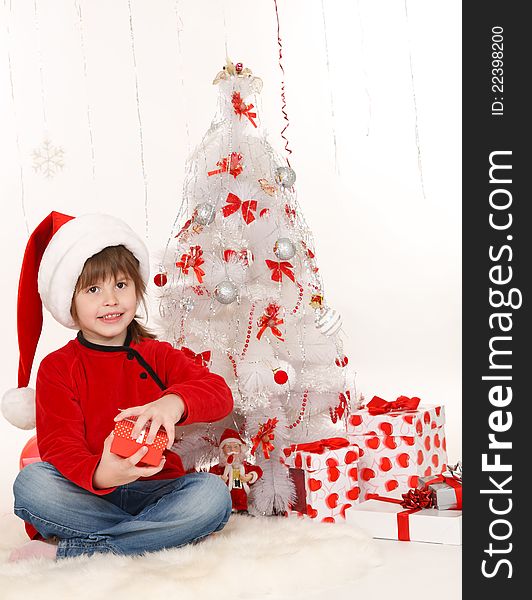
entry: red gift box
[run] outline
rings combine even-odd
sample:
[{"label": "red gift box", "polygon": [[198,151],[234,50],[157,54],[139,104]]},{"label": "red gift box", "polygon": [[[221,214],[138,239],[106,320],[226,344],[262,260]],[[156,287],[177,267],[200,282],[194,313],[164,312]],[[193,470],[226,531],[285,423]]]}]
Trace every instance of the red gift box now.
[{"label": "red gift box", "polygon": [[167,448],[168,438],[166,431],[162,428],[159,429],[151,446],[145,443],[148,433],[150,422],[145,425],[136,439],[131,438],[131,434],[136,422],[136,417],[130,417],[116,423],[114,429],[114,435],[110,450],[114,453],[122,457],[127,458],[136,452],[140,447],[144,446],[148,447],[148,451],[137,465],[143,465],[158,466],[162,458],[163,451]]}]

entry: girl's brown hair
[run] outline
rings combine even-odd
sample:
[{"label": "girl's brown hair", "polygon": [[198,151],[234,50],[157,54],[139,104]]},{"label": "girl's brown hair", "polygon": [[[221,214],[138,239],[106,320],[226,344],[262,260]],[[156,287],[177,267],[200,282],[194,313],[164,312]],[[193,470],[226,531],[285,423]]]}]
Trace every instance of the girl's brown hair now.
[{"label": "girl's brown hair", "polygon": [[[77,316],[73,299],[78,292],[96,282],[105,281],[111,278],[115,279],[122,275],[132,280],[135,286],[137,301],[141,303],[147,313],[145,298],[146,286],[141,276],[139,268],[139,262],[131,252],[122,245],[107,247],[91,257],[86,261],[76,284],[71,305],[71,314],[75,322],[77,322]],[[136,320],[137,315],[128,327],[133,342],[138,343],[141,338],[155,339],[157,337]]]}]

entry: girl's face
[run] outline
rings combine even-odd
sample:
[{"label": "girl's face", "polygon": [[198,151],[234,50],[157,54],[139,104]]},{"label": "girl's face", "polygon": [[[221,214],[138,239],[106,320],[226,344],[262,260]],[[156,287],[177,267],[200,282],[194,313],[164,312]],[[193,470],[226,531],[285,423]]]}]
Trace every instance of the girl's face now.
[{"label": "girl's face", "polygon": [[112,346],[123,345],[127,334],[127,328],[135,316],[137,305],[135,285],[133,281],[121,275],[117,278],[112,277],[106,281],[94,282],[76,293],[73,300],[77,316],[77,323],[86,340],[96,344]]}]

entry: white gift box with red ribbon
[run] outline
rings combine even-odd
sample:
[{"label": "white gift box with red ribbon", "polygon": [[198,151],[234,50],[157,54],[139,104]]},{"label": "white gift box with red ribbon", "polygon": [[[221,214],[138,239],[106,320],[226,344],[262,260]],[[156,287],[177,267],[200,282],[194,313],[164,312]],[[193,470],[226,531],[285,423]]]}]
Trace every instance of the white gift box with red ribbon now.
[{"label": "white gift box with red ribbon", "polygon": [[361,490],[361,501],[366,500],[370,494],[399,497],[410,489],[418,486],[418,478],[439,473],[446,468],[447,458],[445,434],[444,428],[445,416],[444,407],[439,405],[419,406],[419,399],[401,397],[395,402],[389,404],[377,397],[379,401],[373,415],[371,405],[374,399],[364,408],[356,410],[349,416],[345,434],[351,443],[358,445],[360,449],[359,468],[359,482]]},{"label": "white gift box with red ribbon", "polygon": [[370,499],[353,506],[346,514],[346,521],[358,526],[374,538],[379,538],[406,541],[428,542],[455,545],[462,545],[462,510],[451,510],[439,511],[433,508],[417,510],[406,509],[399,503],[395,503],[384,500]]},{"label": "white gift box with red ribbon", "polygon": [[[358,482],[358,465],[359,451],[358,446],[350,444],[340,448],[330,449],[326,448],[328,440],[322,440],[309,444],[294,445],[283,450],[283,462],[290,470],[292,476],[300,475],[304,485],[299,486],[297,501],[289,509],[290,514],[319,520],[325,522],[334,522],[345,519],[346,512],[357,502],[360,494]],[[320,443],[322,452],[308,451],[312,447],[320,449]]]}]

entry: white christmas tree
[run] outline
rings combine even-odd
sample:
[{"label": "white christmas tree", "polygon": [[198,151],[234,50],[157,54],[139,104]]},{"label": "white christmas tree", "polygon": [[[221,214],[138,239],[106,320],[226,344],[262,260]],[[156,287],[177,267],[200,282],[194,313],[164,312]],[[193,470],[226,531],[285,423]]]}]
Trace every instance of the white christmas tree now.
[{"label": "white christmas tree", "polygon": [[[161,337],[179,348],[185,347],[191,356],[225,378],[234,393],[234,414],[223,422],[179,428],[174,450],[180,454],[186,468],[202,468],[217,458],[218,440],[225,426],[236,427],[247,440],[264,475],[252,488],[250,510],[258,514],[283,514],[293,496],[293,486],[281,458],[282,449],[290,444],[338,435],[338,425],[356,402],[353,377],[348,368],[339,333],[341,317],[327,305],[316,261],[314,243],[296,199],[294,170],[271,147],[261,126],[257,107],[262,81],[241,64],[234,65],[229,60],[213,82],[219,87],[219,106],[211,126],[187,163],[183,203],[176,220],[181,228],[161,255],[160,268],[154,280],[161,290],[159,300]],[[262,434],[269,429],[274,439]]]}]

